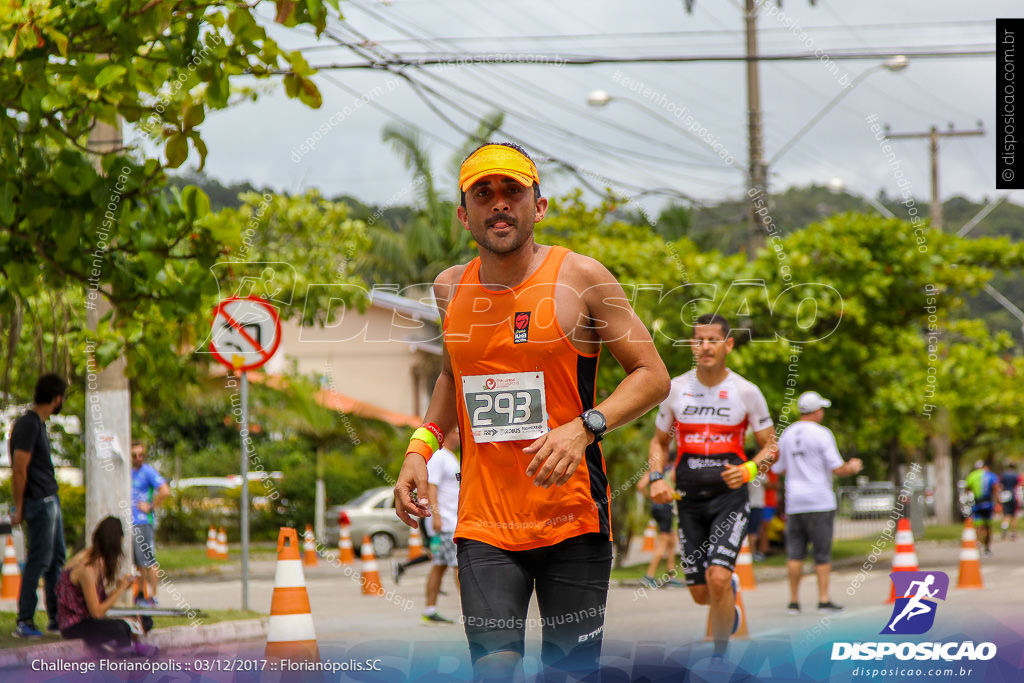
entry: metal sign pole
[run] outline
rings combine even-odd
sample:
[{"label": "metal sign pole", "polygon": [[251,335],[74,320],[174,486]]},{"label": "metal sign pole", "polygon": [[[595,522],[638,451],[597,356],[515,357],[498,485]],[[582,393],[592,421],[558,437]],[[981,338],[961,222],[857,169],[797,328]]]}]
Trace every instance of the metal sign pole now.
[{"label": "metal sign pole", "polygon": [[242,484],[240,502],[241,565],[242,605],[243,610],[249,610],[248,597],[249,519],[248,455],[250,439],[248,413],[248,385],[247,372],[243,371],[241,375],[241,404],[242,408],[241,427],[241,470]]},{"label": "metal sign pole", "polygon": [[232,297],[221,301],[214,309],[213,324],[209,346],[215,359],[241,376],[241,423],[240,427],[242,487],[239,500],[240,518],[242,589],[242,610],[249,610],[248,596],[249,523],[249,486],[248,473],[252,439],[249,428],[248,385],[247,371],[261,367],[274,356],[281,342],[280,318],[275,308],[269,303],[257,297],[243,298]]}]

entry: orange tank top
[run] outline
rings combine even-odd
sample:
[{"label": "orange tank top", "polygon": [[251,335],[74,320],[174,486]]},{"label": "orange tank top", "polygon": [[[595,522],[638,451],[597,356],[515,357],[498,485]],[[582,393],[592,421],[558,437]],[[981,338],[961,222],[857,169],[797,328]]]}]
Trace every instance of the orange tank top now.
[{"label": "orange tank top", "polygon": [[478,257],[468,264],[448,308],[444,323],[445,344],[451,360],[457,393],[458,420],[462,442],[461,483],[455,539],[472,539],[511,551],[545,547],[585,533],[600,533],[610,538],[609,490],[603,457],[598,443],[588,446],[583,460],[567,483],[547,489],[535,486],[525,472],[533,457],[521,451],[542,433],[569,422],[594,405],[598,354],[583,354],[574,348],[560,327],[555,312],[555,294],[559,270],[569,250],[552,246],[539,268],[516,288],[495,290],[480,285]]}]

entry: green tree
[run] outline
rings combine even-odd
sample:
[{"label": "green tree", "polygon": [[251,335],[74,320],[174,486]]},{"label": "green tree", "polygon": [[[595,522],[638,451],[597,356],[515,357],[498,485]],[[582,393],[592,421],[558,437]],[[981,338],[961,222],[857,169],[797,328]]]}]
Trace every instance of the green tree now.
[{"label": "green tree", "polygon": [[[74,368],[85,368],[85,341],[94,342],[96,362],[103,367],[127,348],[129,367],[140,360],[131,350],[160,349],[147,357],[147,376],[157,383],[171,384],[181,376],[174,364],[166,361],[183,342],[180,321],[191,319],[216,289],[207,271],[223,255],[225,243],[239,242],[239,226],[227,225],[220,232],[203,225],[210,202],[194,186],[166,193],[164,169],[179,167],[193,150],[202,166],[207,150],[199,131],[208,111],[223,109],[253,93],[231,89],[243,80],[281,76],[287,94],[310,106],[320,106],[320,96],[308,65],[299,53],[283,51],[256,20],[255,6],[241,2],[148,2],[136,6],[112,0],[84,3],[54,3],[49,0],[0,0],[0,213],[0,312],[6,329],[23,329],[27,311],[39,308],[38,292],[64,290],[64,300],[85,303],[79,294],[86,289],[109,298],[115,312],[93,333],[86,333],[81,305],[50,332],[67,340]],[[287,26],[310,25],[320,32],[326,25],[328,5],[337,10],[337,1],[298,3],[280,0],[275,20]],[[89,149],[88,137],[96,121],[124,127],[128,142],[118,150],[101,155]],[[9,368],[20,338],[13,334],[6,339],[5,363]],[[149,322],[147,346],[137,345],[142,320]],[[147,141],[156,143],[163,152],[161,159],[147,157]],[[103,174],[93,167],[100,155]]]}]

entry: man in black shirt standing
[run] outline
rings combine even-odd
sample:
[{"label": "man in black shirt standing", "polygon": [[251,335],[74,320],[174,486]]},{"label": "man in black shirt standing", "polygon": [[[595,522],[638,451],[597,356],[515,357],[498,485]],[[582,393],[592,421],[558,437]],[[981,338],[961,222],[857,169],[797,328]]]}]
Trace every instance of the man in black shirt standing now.
[{"label": "man in black shirt standing", "polygon": [[23,523],[28,545],[18,604],[17,626],[13,635],[25,638],[39,638],[42,634],[34,624],[39,577],[44,577],[46,605],[49,618],[47,631],[58,632],[57,615],[56,584],[65,561],[65,548],[62,517],[57,484],[45,422],[50,416],[61,412],[67,387],[66,380],[55,374],[46,374],[37,381],[32,408],[14,422],[10,439],[10,454],[13,467],[12,477],[14,506],[12,525]]}]

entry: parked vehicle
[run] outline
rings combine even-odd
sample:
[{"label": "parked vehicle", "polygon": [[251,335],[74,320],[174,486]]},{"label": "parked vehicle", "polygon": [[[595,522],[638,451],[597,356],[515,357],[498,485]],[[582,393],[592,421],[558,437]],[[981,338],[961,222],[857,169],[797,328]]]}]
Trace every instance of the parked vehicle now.
[{"label": "parked vehicle", "polygon": [[409,527],[396,516],[394,508],[394,491],[392,487],[379,487],[365,491],[354,499],[344,504],[329,507],[326,513],[325,544],[329,547],[337,547],[341,524],[347,522],[356,554],[360,554],[363,535],[369,536],[373,545],[375,556],[379,558],[390,556],[396,548],[404,548],[408,546]]},{"label": "parked vehicle", "polygon": [[[223,477],[197,477],[171,481],[169,485],[172,491],[179,494],[184,510],[212,510],[222,514],[232,514],[237,512],[237,506],[230,501],[238,498],[242,479],[237,473]],[[276,489],[276,482],[283,478],[283,474],[279,471],[271,472],[248,472],[251,503],[254,509],[267,509],[271,504],[272,494]]]},{"label": "parked vehicle", "polygon": [[850,508],[851,517],[856,519],[879,518],[889,516],[895,505],[897,492],[893,482],[869,482],[849,493],[851,499]]}]

